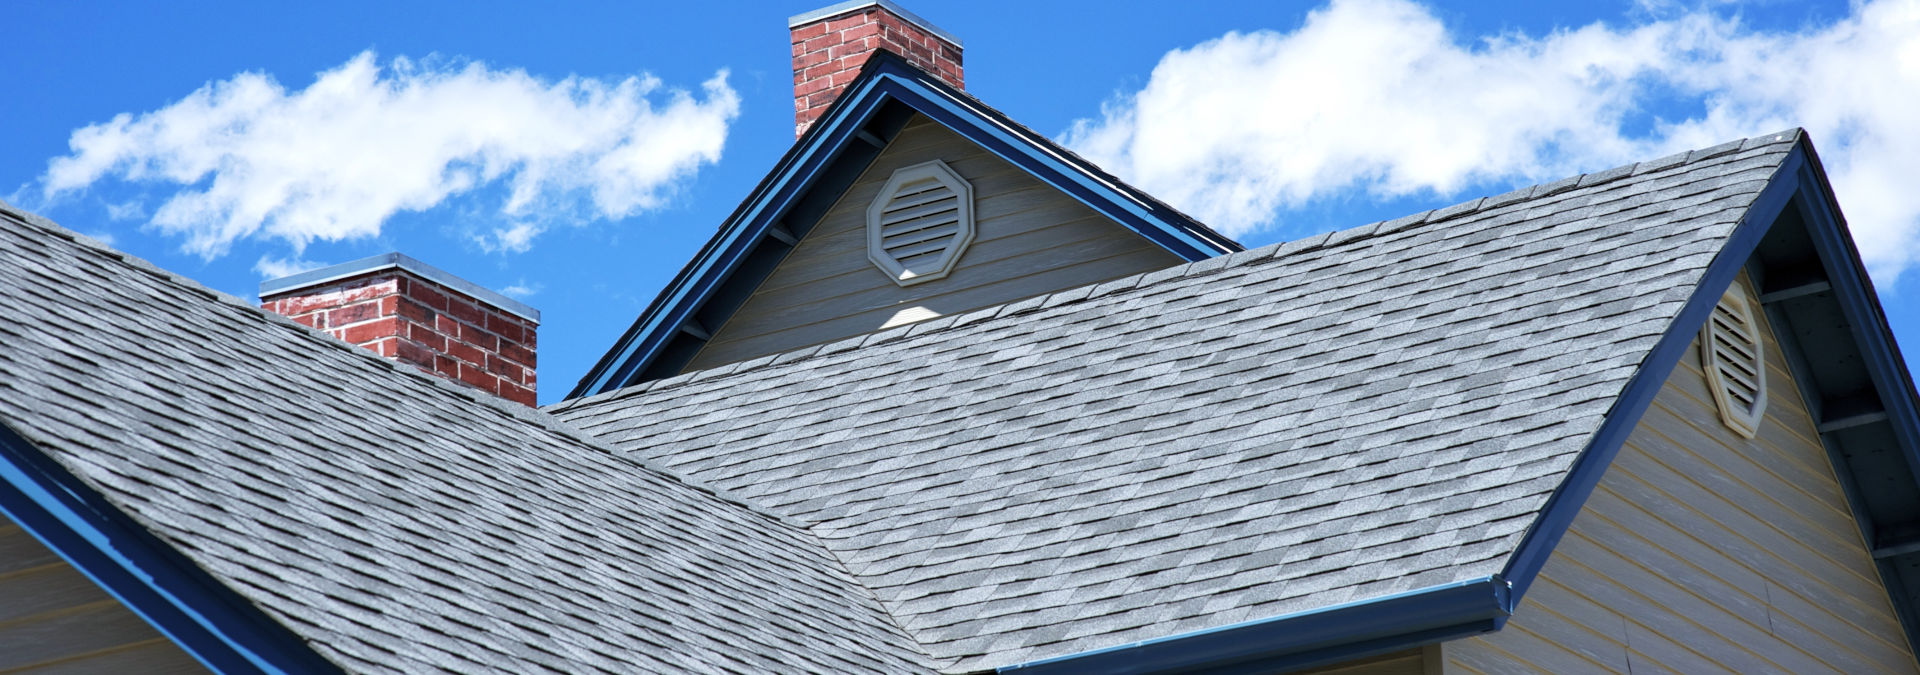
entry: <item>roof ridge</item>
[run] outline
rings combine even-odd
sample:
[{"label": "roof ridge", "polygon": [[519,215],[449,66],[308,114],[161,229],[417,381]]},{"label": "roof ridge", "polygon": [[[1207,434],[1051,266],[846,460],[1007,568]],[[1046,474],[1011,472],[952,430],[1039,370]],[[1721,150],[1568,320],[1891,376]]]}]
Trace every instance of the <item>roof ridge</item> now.
[{"label": "roof ridge", "polygon": [[750,511],[800,529],[807,529],[804,524],[745,499],[726,489],[702,483],[648,461],[617,452],[594,436],[539,408],[531,408],[486,394],[410,366],[405,366],[280,315],[254,306],[235,296],[217,290],[61,225],[0,199],[0,215],[9,216],[20,223],[73,243],[90,252],[225,306],[271,325],[293,330],[311,343],[375,363],[446,395],[456,396],[492,409],[508,417],[566,438],[605,455],[711,495],[717,499],[738,504]]},{"label": "roof ridge", "polygon": [[915,336],[939,332],[985,320],[1011,316],[1131,290],[1177,277],[1200,276],[1322,249],[1356,244],[1415,227],[1459,219],[1486,211],[1657,171],[1680,167],[1742,151],[1799,141],[1806,132],[1799,127],[1731,141],[1704,148],[1678,152],[1657,159],[1632,163],[1539,184],[1384,221],[1324,233],[1158,270],[1068,289],[829,342],[640,383],[609,392],[562,401],[544,410],[561,411],[712,379],[721,379],[773,365],[782,365]]}]

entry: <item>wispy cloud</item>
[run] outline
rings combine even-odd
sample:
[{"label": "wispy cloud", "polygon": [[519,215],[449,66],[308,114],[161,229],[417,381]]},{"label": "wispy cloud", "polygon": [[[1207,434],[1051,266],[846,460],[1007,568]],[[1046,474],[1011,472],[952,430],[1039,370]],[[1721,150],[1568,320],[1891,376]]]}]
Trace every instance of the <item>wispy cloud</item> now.
[{"label": "wispy cloud", "polygon": [[528,284],[524,279],[515,284],[500,289],[501,293],[514,299],[524,300],[540,292],[545,286],[539,283]]},{"label": "wispy cloud", "polygon": [[[1446,195],[1514,180],[1546,179],[1794,126],[1805,126],[1813,134],[1870,268],[1889,279],[1920,260],[1920,192],[1905,184],[1920,171],[1920,0],[1884,0],[1855,4],[1850,17],[1797,32],[1758,32],[1711,8],[1676,12],[1662,5],[1633,25],[1596,24],[1540,35],[1461,36],[1450,32],[1427,6],[1404,0],[1334,0],[1293,32],[1232,33],[1164,56],[1143,88],[1109,101],[1099,119],[1079,120],[1063,139],[1101,164],[1231,234],[1242,235],[1275,226],[1289,209],[1354,188],[1385,196],[1427,193]],[[1699,113],[1683,119],[1648,119],[1648,111],[1662,101],[1680,100]]]},{"label": "wispy cloud", "polygon": [[253,270],[261,275],[262,279],[276,279],[327,266],[327,263],[310,261],[298,258],[276,258],[268,256],[263,256],[253,265]]},{"label": "wispy cloud", "polygon": [[533,239],[545,230],[545,226],[528,221],[513,224],[507,227],[493,229],[490,233],[475,235],[471,239],[487,253],[520,253],[531,249]]},{"label": "wispy cloud", "polygon": [[681,181],[720,156],[729,126],[739,111],[739,99],[723,71],[701,85],[699,95],[668,87],[650,75],[616,81],[574,77],[550,83],[523,72],[458,60],[395,58],[384,66],[368,51],[325,73],[304,90],[289,91],[267,73],[245,73],[214,82],[157,111],[129,114],[73,132],[70,154],[52,160],[40,186],[47,201],[108,179],[179,186],[153,213],[152,226],[183,239],[183,249],[206,258],[222,255],[239,239],[256,237],[284,240],[298,253],[308,242],[374,236],[396,212],[429,210],[449,198],[497,183],[506,188],[498,210],[503,222],[522,223],[578,205],[597,218],[620,218],[661,206]]},{"label": "wispy cloud", "polygon": [[116,221],[123,221],[144,219],[147,215],[144,207],[139,201],[130,201],[122,203],[110,203],[105,206],[109,219]]}]

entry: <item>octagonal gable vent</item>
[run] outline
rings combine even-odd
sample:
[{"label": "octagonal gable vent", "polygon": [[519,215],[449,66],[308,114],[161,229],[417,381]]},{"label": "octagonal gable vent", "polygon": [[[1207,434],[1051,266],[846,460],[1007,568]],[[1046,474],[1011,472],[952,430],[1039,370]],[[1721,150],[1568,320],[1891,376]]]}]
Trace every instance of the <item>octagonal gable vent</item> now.
[{"label": "octagonal gable vent", "polygon": [[943,278],[949,274],[974,236],[971,186],[941,160],[896,169],[868,209],[867,235],[869,259],[899,285],[905,286]]},{"label": "octagonal gable vent", "polygon": [[1736,282],[1716,305],[1701,335],[1702,365],[1712,394],[1726,426],[1751,439],[1757,434],[1766,404],[1765,362],[1760,330],[1753,313],[1753,305],[1742,285]]}]

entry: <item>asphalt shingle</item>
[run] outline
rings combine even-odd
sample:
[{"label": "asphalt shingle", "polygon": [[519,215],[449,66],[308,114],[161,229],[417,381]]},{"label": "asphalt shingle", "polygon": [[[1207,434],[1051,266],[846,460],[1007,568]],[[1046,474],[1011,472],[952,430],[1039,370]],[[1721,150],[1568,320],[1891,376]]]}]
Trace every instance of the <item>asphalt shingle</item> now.
[{"label": "asphalt shingle", "polygon": [[349,671],[574,672],[928,672],[933,663],[810,533],[783,518],[612,451],[550,418],[424,375],[199,286],[0,203],[0,421],[63,465],[129,515]]},{"label": "asphalt shingle", "polygon": [[555,406],[550,411],[623,451],[738,495],[809,526],[918,642],[950,672],[980,670],[1485,576],[1497,570],[1797,137],[1788,132],[1587,175],[1404,218],[984,310],[946,324],[893,329],[791,358],[772,357],[714,372],[693,373]]}]

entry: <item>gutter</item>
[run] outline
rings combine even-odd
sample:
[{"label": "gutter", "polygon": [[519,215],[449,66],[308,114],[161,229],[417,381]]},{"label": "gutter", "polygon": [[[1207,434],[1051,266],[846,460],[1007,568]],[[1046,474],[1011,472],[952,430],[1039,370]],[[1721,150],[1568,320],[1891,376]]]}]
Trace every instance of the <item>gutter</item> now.
[{"label": "gutter", "polygon": [[996,672],[1023,675],[1047,675],[1057,673],[1159,673],[1204,669],[1213,673],[1268,672],[1308,667],[1354,659],[1413,646],[1499,630],[1509,618],[1517,600],[1508,581],[1497,574],[1469,581],[1450,583],[1366,600],[997,668]]}]

